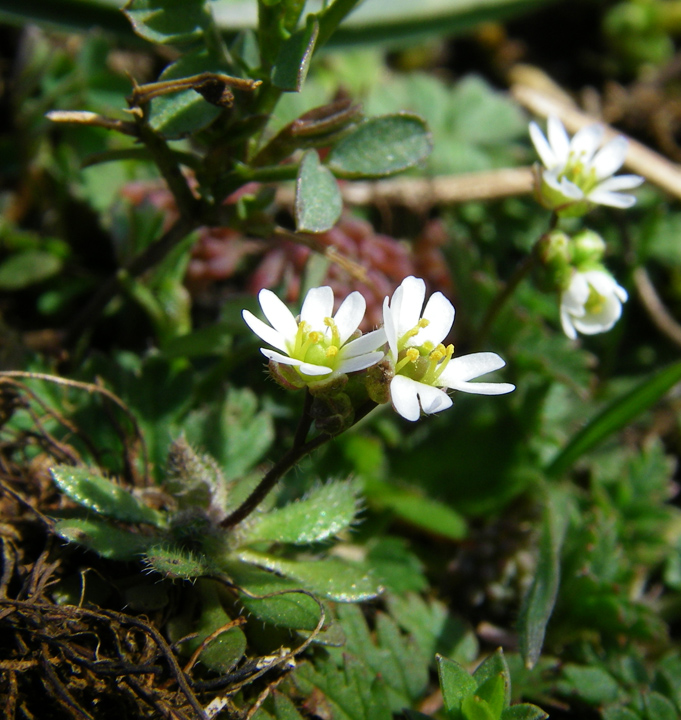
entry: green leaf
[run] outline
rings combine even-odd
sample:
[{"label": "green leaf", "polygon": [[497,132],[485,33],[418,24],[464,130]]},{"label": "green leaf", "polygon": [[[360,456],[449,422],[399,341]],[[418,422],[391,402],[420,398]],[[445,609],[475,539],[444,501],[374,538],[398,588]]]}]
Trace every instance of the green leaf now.
[{"label": "green leaf", "polygon": [[[319,605],[314,599],[303,593],[296,591],[301,589],[299,583],[240,562],[228,561],[221,564],[221,568],[238,588],[247,592],[240,593],[240,600],[245,609],[266,622],[280,627],[310,631],[315,629],[319,621],[320,615]],[[256,598],[249,595],[265,596],[272,593],[281,593],[267,598]]]},{"label": "green leaf", "polygon": [[567,445],[551,462],[544,472],[551,477],[557,477],[564,473],[582,456],[601,442],[624,427],[659,400],[676,384],[681,380],[681,361],[663,370],[655,372],[652,376],[646,379],[634,389],[610,404],[574,436]]},{"label": "green leaf", "polygon": [[149,42],[163,44],[180,44],[195,41],[201,38],[205,12],[204,8],[205,0],[130,0],[122,10],[132,25],[134,32]]},{"label": "green leaf", "polygon": [[653,691],[644,695],[644,701],[647,720],[678,720],[679,714],[671,701],[659,693]]},{"label": "green leaf", "polygon": [[527,668],[532,668],[539,658],[543,643],[547,625],[554,608],[560,580],[560,556],[568,521],[569,503],[565,492],[554,488],[549,491],[544,513],[536,572],[531,586],[522,603],[518,625],[520,651]]},{"label": "green leaf", "polygon": [[625,707],[610,707],[603,714],[603,720],[641,720],[641,716],[632,710]]},{"label": "green leaf", "polygon": [[206,558],[179,547],[156,546],[147,551],[144,560],[148,567],[168,579],[191,580],[210,575],[215,573],[215,568]]},{"label": "green leaf", "polygon": [[158,542],[157,538],[143,535],[121,529],[105,521],[94,519],[64,519],[57,522],[54,528],[55,533],[67,541],[75,543],[92,550],[102,557],[113,560],[126,561],[138,559],[144,554],[151,544]]},{"label": "green leaf", "polygon": [[[219,116],[223,109],[206,100],[193,89],[189,89],[160,96],[153,99],[150,106],[149,122],[152,127],[167,138],[174,139],[197,132],[205,128]],[[202,49],[182,56],[177,61],[166,68],[158,80],[180,79],[205,72],[225,72],[224,64],[212,57],[206,50]]]},{"label": "green leaf", "polygon": [[601,667],[582,666],[568,663],[563,668],[563,674],[564,678],[559,685],[561,692],[568,696],[573,695],[585,702],[592,705],[603,705],[614,702],[618,698],[619,692],[619,684],[613,676]]},{"label": "green leaf", "polygon": [[498,720],[499,716],[494,713],[486,701],[476,695],[471,695],[463,699],[461,706],[461,714],[465,720]]},{"label": "green leaf", "polygon": [[126,522],[151,524],[162,528],[165,524],[165,518],[163,514],[149,507],[135,497],[129,492],[88,468],[59,465],[50,470],[55,483],[68,497],[91,511]]},{"label": "green leaf", "polygon": [[357,602],[373,598],[380,594],[382,589],[364,566],[357,563],[348,563],[336,558],[327,558],[314,561],[301,561],[289,560],[248,550],[241,550],[238,554],[242,561],[267,569],[299,582],[303,588],[338,602]]},{"label": "green leaf", "polygon": [[502,720],[546,720],[550,715],[537,706],[527,703],[521,703],[505,709],[501,716]]},{"label": "green leaf", "polygon": [[275,689],[272,694],[275,711],[276,720],[303,720],[303,718],[296,708],[292,701],[285,695]]},{"label": "green leaf", "polygon": [[[201,652],[198,660],[211,671],[222,674],[230,672],[244,655],[247,643],[245,635],[239,627],[233,627],[222,633],[208,644]],[[201,609],[197,629],[197,636],[187,642],[189,652],[193,653],[208,636],[231,622],[232,618],[226,613],[220,601],[219,590],[214,581],[205,581],[198,582],[198,588],[201,601]]]},{"label": "green leaf", "polygon": [[424,122],[419,116],[405,113],[370,118],[360,124],[340,141],[331,151],[328,158],[328,166],[338,176],[348,178],[362,178],[383,177],[395,174],[414,166],[426,158],[432,150],[431,136]]},{"label": "green leaf", "polygon": [[465,698],[474,694],[478,684],[461,665],[454,661],[446,658],[441,655],[437,655],[436,658],[440,687],[442,692],[445,709],[450,713],[458,713]]},{"label": "green leaf", "polygon": [[356,484],[351,481],[345,482],[333,482],[315,487],[304,499],[293,502],[281,508],[256,516],[247,523],[241,536],[242,545],[265,540],[282,543],[303,544],[318,542],[337,535],[352,523],[359,509]]},{"label": "green leaf", "polygon": [[330,658],[315,661],[315,666],[306,661],[297,667],[292,679],[304,695],[313,699],[323,712],[313,714],[340,720],[391,720],[393,716],[389,708],[384,686],[380,679],[359,659],[351,655],[346,655],[342,667],[336,667]]},{"label": "green leaf", "polygon": [[305,27],[301,28],[292,34],[281,46],[272,71],[272,81],[275,86],[285,91],[300,92],[308,72],[310,62],[319,32],[319,24],[313,15],[309,15]]},{"label": "green leaf", "polygon": [[[511,680],[509,670],[502,650],[500,648],[482,662],[473,674],[473,677],[478,684],[478,690],[476,693],[490,704],[494,711],[498,709],[497,716],[502,709],[510,705],[511,697]],[[501,692],[501,701],[499,707],[495,707],[496,701],[491,699],[492,695],[496,696],[496,692]],[[484,692],[480,689],[491,681],[494,681],[495,687],[488,691]],[[500,680],[499,690],[496,689],[496,680]],[[488,696],[489,692],[493,694]]]},{"label": "green leaf", "polygon": [[60,272],[64,263],[60,258],[51,253],[35,249],[13,254],[0,264],[0,290],[9,291],[19,290],[44,281]]},{"label": "green leaf", "polygon": [[383,481],[371,478],[365,481],[365,494],[370,505],[392,510],[399,517],[416,526],[450,539],[459,540],[465,537],[467,532],[467,522],[461,515],[448,505],[437,500],[426,496],[416,489],[405,489]]},{"label": "green leaf", "polygon": [[296,184],[295,211],[297,231],[302,232],[324,232],[332,228],[339,218],[342,210],[342,198],[335,178],[328,168],[321,164],[316,150],[310,149],[304,155],[300,164]]}]

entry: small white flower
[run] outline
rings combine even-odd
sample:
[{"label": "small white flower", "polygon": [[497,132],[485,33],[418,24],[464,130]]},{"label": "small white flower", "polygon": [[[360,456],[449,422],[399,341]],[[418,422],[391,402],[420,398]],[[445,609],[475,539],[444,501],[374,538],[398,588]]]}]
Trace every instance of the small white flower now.
[{"label": "small white flower", "polygon": [[599,268],[586,271],[574,271],[568,287],[561,295],[560,310],[561,324],[566,335],[572,339],[577,339],[577,332],[589,335],[605,332],[611,329],[620,317],[622,312],[622,303],[629,299],[626,290],[619,285],[609,273]]},{"label": "small white flower", "polygon": [[329,377],[332,373],[339,374],[360,371],[380,361],[385,354],[378,350],[385,342],[385,332],[381,329],[351,339],[356,333],[366,309],[366,301],[359,292],[352,292],[342,303],[333,317],[334,291],[327,286],[310,289],[306,296],[302,306],[300,318],[296,319],[286,305],[272,292],[266,289],[261,290],[258,296],[261,308],[270,325],[266,324],[247,310],[242,311],[243,319],[254,333],[277,350],[261,348],[261,352],[271,361],[295,367],[303,381],[310,382]]},{"label": "small white flower", "polygon": [[411,276],[405,279],[393,294],[392,299],[385,298],[383,310],[384,326],[389,346],[389,358],[395,374],[390,383],[390,395],[395,410],[407,420],[416,421],[422,412],[428,414],[439,412],[451,406],[453,401],[442,388],[472,393],[492,395],[508,393],[514,390],[514,385],[507,383],[473,383],[469,381],[503,367],[505,363],[497,354],[488,352],[476,353],[457,358],[453,357],[453,344],[445,347],[442,342],[452,327],[455,311],[451,303],[439,291],[431,296],[422,312],[425,295],[425,281]]},{"label": "small white flower", "polygon": [[619,208],[628,208],[635,204],[636,197],[618,192],[637,187],[643,182],[643,178],[636,175],[613,176],[625,161],[628,143],[624,137],[618,136],[601,147],[604,131],[601,125],[593,125],[580,129],[571,140],[560,120],[553,116],[548,119],[548,140],[535,122],[531,122],[529,128],[531,138],[544,166],[539,172],[539,185],[537,192],[541,203],[563,215],[584,215],[594,203]]}]

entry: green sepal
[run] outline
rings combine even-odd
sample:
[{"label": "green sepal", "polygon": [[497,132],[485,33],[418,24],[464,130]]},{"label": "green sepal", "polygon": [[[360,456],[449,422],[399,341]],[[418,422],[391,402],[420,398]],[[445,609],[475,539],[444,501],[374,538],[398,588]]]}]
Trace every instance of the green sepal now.
[{"label": "green sepal", "polygon": [[58,488],[74,501],[86,508],[102,515],[126,522],[150,524],[160,528],[165,526],[165,515],[149,507],[135,497],[128,491],[101,476],[95,471],[86,468],[66,465],[59,465],[50,469],[53,479]]},{"label": "green sepal", "polygon": [[526,703],[522,703],[506,708],[501,715],[501,720],[546,720],[550,715],[540,708],[532,704]]},{"label": "green sepal", "polygon": [[285,506],[254,517],[252,521],[246,523],[240,539],[242,544],[264,541],[297,544],[306,544],[321,541],[334,536],[351,525],[359,509],[356,484],[350,481],[338,481],[314,487],[306,497]]},{"label": "green sepal", "polygon": [[328,166],[337,176],[345,178],[365,178],[386,177],[400,172],[416,165],[427,157],[432,152],[432,139],[424,120],[417,115],[406,113],[399,113],[371,118],[360,124],[342,139],[331,151],[328,158]]},{"label": "green sepal", "polygon": [[327,231],[333,227],[341,215],[343,203],[336,179],[331,171],[321,163],[317,152],[311,149],[304,154],[299,167],[296,185],[295,207],[296,229],[300,232],[307,232],[318,233]]},{"label": "green sepal", "polygon": [[64,519],[57,522],[54,528],[54,532],[66,541],[75,543],[95,552],[102,557],[113,560],[128,561],[139,559],[152,544],[158,542],[157,538],[136,533],[121,529],[106,521],[95,519]]}]

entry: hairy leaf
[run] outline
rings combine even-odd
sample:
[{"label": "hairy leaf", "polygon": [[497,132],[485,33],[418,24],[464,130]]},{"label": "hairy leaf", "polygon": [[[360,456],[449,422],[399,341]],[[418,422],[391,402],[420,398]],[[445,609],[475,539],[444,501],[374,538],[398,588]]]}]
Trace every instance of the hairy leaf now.
[{"label": "hairy leaf", "polygon": [[319,156],[315,150],[311,149],[306,152],[301,160],[296,183],[295,213],[297,230],[301,232],[311,232],[315,233],[324,232],[332,228],[339,218],[342,210],[342,198],[335,178],[328,168],[320,163]]}]

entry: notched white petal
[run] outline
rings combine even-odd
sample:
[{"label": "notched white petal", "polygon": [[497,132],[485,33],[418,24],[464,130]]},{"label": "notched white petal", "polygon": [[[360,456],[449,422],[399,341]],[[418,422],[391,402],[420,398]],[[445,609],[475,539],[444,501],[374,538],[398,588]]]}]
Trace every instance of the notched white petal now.
[{"label": "notched white petal", "polygon": [[242,316],[247,325],[256,335],[269,344],[283,351],[287,351],[287,349],[284,336],[255,316],[249,310],[242,310]]},{"label": "notched white petal", "polygon": [[298,325],[293,315],[287,306],[270,290],[264,289],[259,292],[258,298],[262,311],[272,327],[286,339],[291,339],[295,337]]},{"label": "notched white petal", "polygon": [[398,375],[393,378],[390,385],[391,400],[395,409],[402,417],[413,422],[419,419],[420,415],[420,407],[418,399],[417,388],[419,383],[407,377]]},{"label": "notched white petal", "polygon": [[423,318],[427,319],[429,323],[426,327],[421,329],[419,333],[410,341],[409,345],[419,345],[428,341],[436,345],[442,342],[450,331],[454,321],[455,313],[454,307],[448,299],[440,292],[435,292],[429,299],[423,313]]},{"label": "notched white petal", "polygon": [[345,359],[343,359],[338,367],[338,372],[345,373],[355,372],[366,369],[376,364],[382,360],[384,356],[384,352],[373,352]]},{"label": "notched white petal", "polygon": [[343,357],[348,358],[374,351],[386,344],[386,334],[384,328],[382,328],[363,335],[343,346]]},{"label": "notched white petal", "polygon": [[318,331],[325,331],[324,318],[332,316],[333,310],[334,297],[332,288],[328,286],[317,287],[309,290],[305,298],[301,311],[300,320],[309,324],[312,329]]},{"label": "notched white petal", "polygon": [[334,318],[337,327],[340,335],[341,345],[345,343],[350,336],[356,331],[364,316],[366,308],[366,302],[363,296],[358,291],[354,291],[347,296],[339,308]]}]

